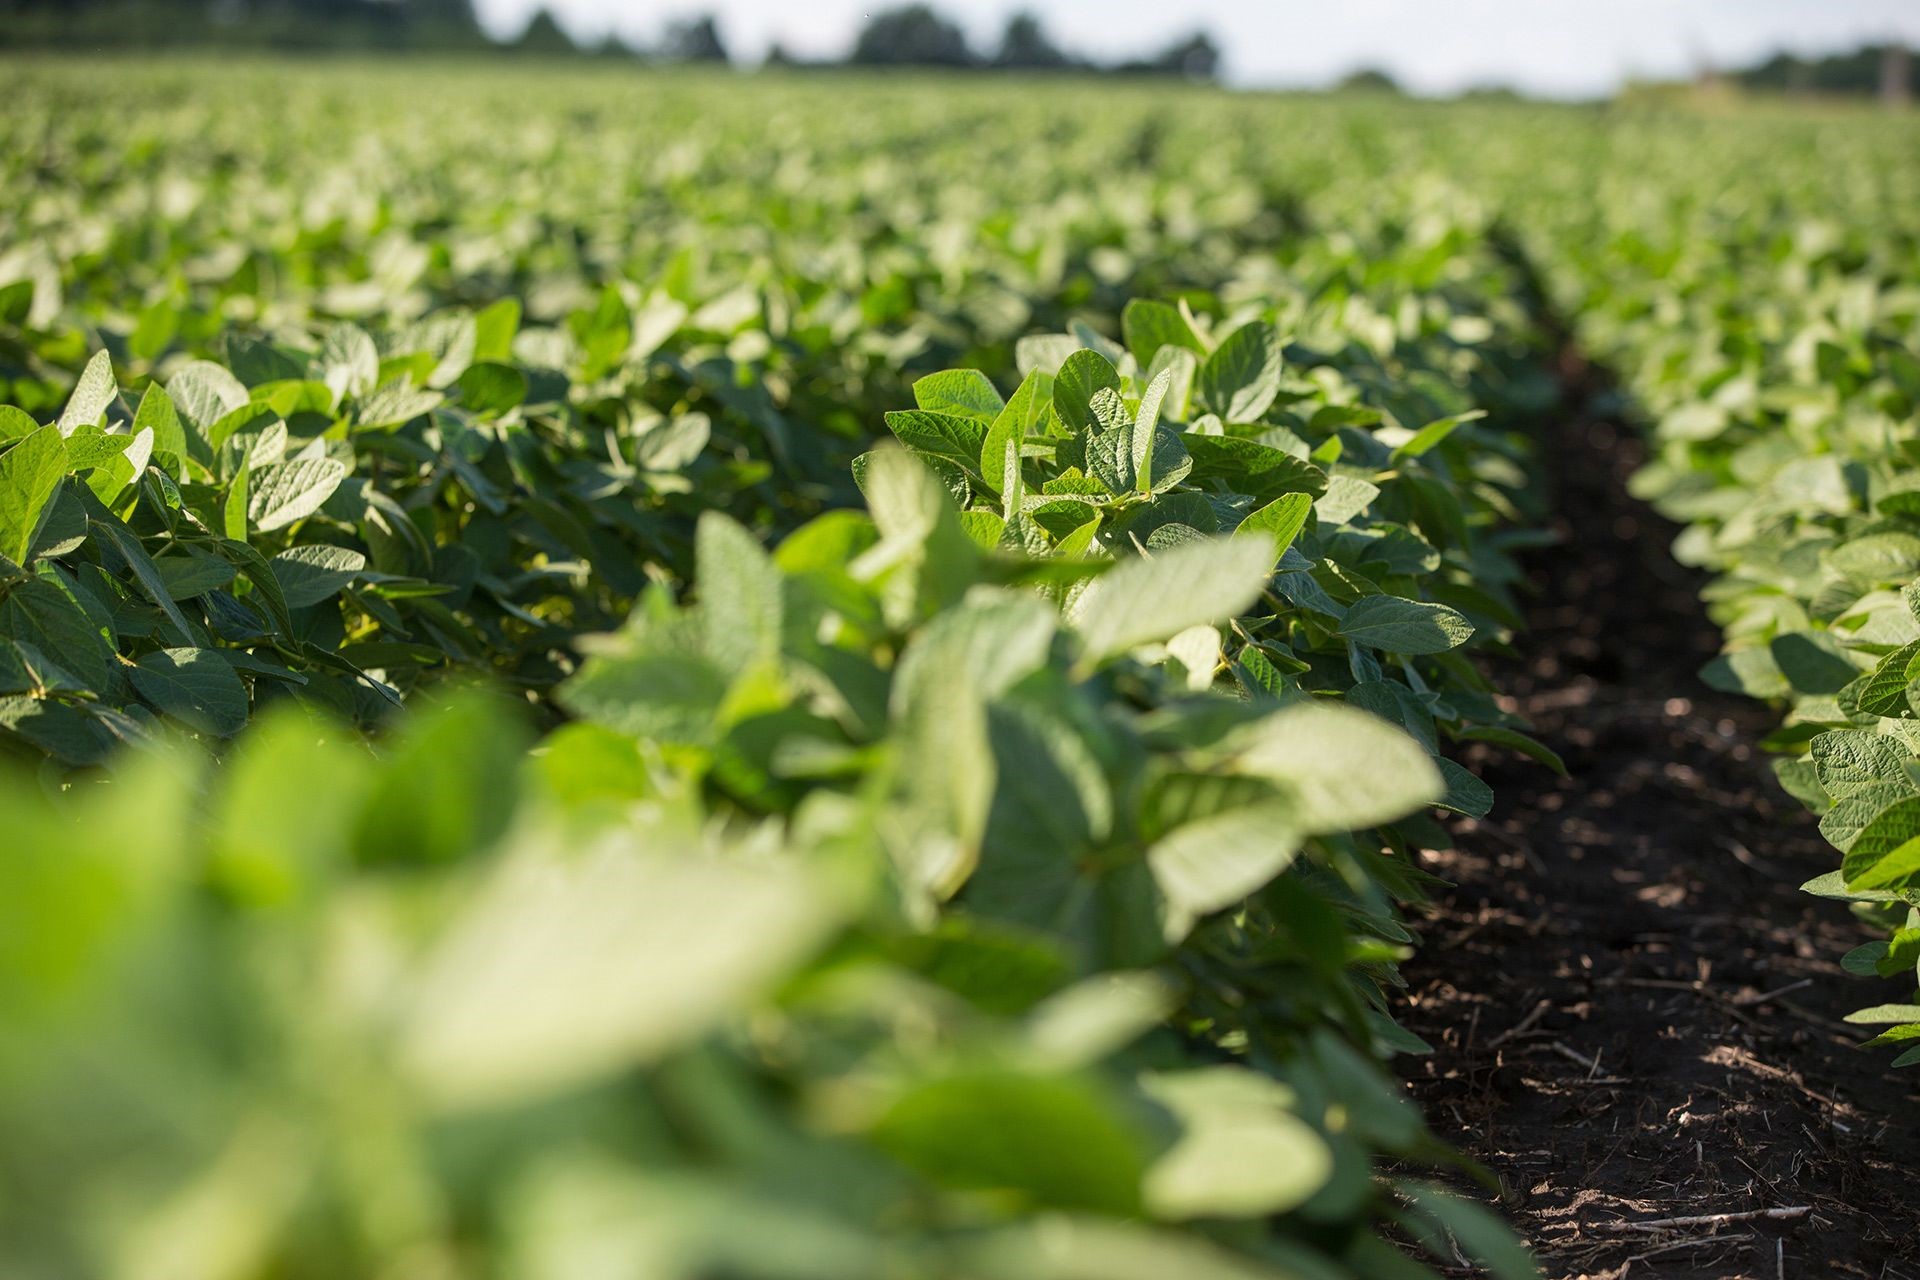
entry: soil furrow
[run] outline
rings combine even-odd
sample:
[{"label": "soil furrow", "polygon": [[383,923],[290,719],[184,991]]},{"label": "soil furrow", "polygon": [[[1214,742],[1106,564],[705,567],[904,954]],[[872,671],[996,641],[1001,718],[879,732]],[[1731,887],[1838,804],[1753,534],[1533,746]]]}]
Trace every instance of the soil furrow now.
[{"label": "soil furrow", "polygon": [[[1494,786],[1499,802],[1488,820],[1460,824],[1456,851],[1426,854],[1428,869],[1454,882],[1425,926],[1425,945],[1405,973],[1413,988],[1405,1021],[1437,1048],[1404,1072],[1436,1130],[1501,1175],[1505,1205],[1551,1277],[1863,1277],[1920,1280],[1920,1205],[1900,1161],[1914,1150],[1920,1096],[1840,1018],[1866,1003],[1911,993],[1845,976],[1839,957],[1871,936],[1841,905],[1808,897],[1797,886],[1836,864],[1810,817],[1775,785],[1758,741],[1773,725],[1768,708],[1705,688],[1695,672],[1717,652],[1718,636],[1697,596],[1702,581],[1668,554],[1676,528],[1627,495],[1625,483],[1642,455],[1632,435],[1581,410],[1589,395],[1574,394],[1556,439],[1542,442],[1561,544],[1532,556],[1527,660],[1496,672],[1501,685],[1570,768],[1564,780],[1529,762],[1487,752],[1469,763]],[[1634,1229],[1662,1219],[1739,1214],[1719,1222]],[[1588,371],[1570,366],[1568,386],[1594,388]],[[1759,1217],[1757,1211],[1802,1208],[1809,1214]]]}]

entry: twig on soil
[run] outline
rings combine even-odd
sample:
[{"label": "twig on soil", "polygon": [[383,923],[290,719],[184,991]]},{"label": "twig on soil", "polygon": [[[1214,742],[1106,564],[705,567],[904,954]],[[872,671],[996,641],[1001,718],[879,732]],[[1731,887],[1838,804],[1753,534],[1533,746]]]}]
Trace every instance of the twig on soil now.
[{"label": "twig on soil", "polygon": [[1806,978],[1768,992],[1735,998],[1734,1003],[1742,1007],[1749,1007],[1770,1002],[1783,995],[1811,986],[1814,982],[1815,978]]},{"label": "twig on soil", "polygon": [[1634,1263],[1650,1260],[1671,1253],[1704,1248],[1752,1242],[1752,1235],[1714,1235],[1695,1239],[1672,1242],[1627,1258],[1620,1274],[1625,1277]]},{"label": "twig on soil", "polygon": [[1614,1076],[1600,1077],[1598,1073],[1600,1068],[1600,1060],[1597,1054],[1591,1058],[1581,1054],[1560,1041],[1555,1041],[1549,1046],[1551,1050],[1587,1069],[1588,1073],[1586,1083],[1599,1084],[1613,1084],[1626,1083],[1625,1078]]},{"label": "twig on soil", "polygon": [[1699,1227],[1716,1227],[1739,1223],[1759,1221],[1797,1221],[1813,1213],[1813,1206],[1793,1206],[1781,1208],[1754,1210],[1706,1215],[1674,1217],[1636,1222],[1613,1222],[1596,1224],[1599,1229],[1614,1231],[1654,1232]]},{"label": "twig on soil", "polygon": [[1552,1001],[1543,999],[1538,1002],[1533,1010],[1517,1024],[1487,1042],[1484,1048],[1490,1051],[1513,1039],[1525,1034],[1552,1008]]}]

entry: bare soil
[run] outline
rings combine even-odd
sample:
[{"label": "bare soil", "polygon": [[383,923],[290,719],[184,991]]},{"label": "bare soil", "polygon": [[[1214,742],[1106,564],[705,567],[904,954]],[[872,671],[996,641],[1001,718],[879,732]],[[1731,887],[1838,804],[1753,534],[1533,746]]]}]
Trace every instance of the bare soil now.
[{"label": "bare soil", "polygon": [[[1533,555],[1528,659],[1494,674],[1544,740],[1565,756],[1571,779],[1492,751],[1468,760],[1499,796],[1492,816],[1457,827],[1457,850],[1425,854],[1427,868],[1453,882],[1425,927],[1404,1022],[1436,1046],[1433,1056],[1407,1060],[1403,1074],[1439,1135],[1480,1160],[1503,1180],[1502,1205],[1554,1279],[1849,1277],[1920,1280],[1920,1077],[1888,1069],[1889,1053],[1858,1049],[1863,1033],[1840,1022],[1847,1011],[1912,992],[1844,975],[1839,958],[1872,935],[1842,905],[1801,894],[1799,884],[1838,865],[1811,818],[1777,786],[1757,742],[1775,723],[1769,708],[1705,688],[1695,673],[1717,650],[1717,634],[1697,597],[1702,581],[1668,554],[1675,528],[1629,497],[1624,483],[1642,457],[1636,439],[1574,405],[1542,452],[1562,544]],[[1655,1226],[1665,1219],[1733,1215],[1713,1222]],[[1592,389],[1592,377],[1574,367],[1568,385]]]}]

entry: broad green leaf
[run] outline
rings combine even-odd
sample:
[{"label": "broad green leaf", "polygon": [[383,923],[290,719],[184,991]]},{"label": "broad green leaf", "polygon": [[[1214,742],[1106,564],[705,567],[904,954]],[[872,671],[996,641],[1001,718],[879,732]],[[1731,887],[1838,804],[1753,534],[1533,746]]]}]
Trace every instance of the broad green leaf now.
[{"label": "broad green leaf", "polygon": [[1507,1226],[1487,1210],[1435,1185],[1409,1182],[1400,1184],[1414,1211],[1402,1219],[1410,1231],[1425,1244],[1437,1260],[1451,1260],[1461,1251],[1484,1266],[1495,1280],[1540,1280],[1541,1272]]},{"label": "broad green leaf", "polygon": [[485,416],[497,416],[521,405],[528,397],[529,383],[524,373],[512,365],[494,362],[473,363],[461,373],[456,384],[461,404],[473,413]]},{"label": "broad green leaf", "polygon": [[0,443],[21,439],[41,428],[40,424],[30,415],[12,405],[0,405]]},{"label": "broad green leaf", "polygon": [[183,463],[191,456],[186,430],[167,391],[157,382],[150,385],[142,396],[134,418],[134,431],[151,430],[154,435],[153,449],[156,455],[168,455]]},{"label": "broad green leaf", "polygon": [[1800,632],[1775,637],[1770,644],[1770,651],[1782,674],[1796,692],[1811,694],[1835,694],[1861,674],[1861,669],[1830,634],[1823,632]]},{"label": "broad green leaf", "polygon": [[1236,535],[1267,535],[1274,543],[1273,559],[1276,565],[1305,526],[1313,507],[1312,495],[1303,492],[1284,494],[1252,512],[1236,529]]},{"label": "broad green leaf", "polygon": [[1172,548],[1149,556],[1128,558],[1089,585],[1073,606],[1070,617],[1082,640],[1086,663],[1093,665],[1145,643],[1164,641],[1189,627],[1218,621],[1241,614],[1257,600],[1271,573],[1271,548],[1254,539],[1213,539]]},{"label": "broad green leaf", "polygon": [[1397,820],[1441,800],[1447,790],[1437,765],[1414,738],[1365,711],[1317,700],[1277,711],[1240,734],[1233,763],[1236,771],[1281,783],[1293,802],[1293,823],[1307,835],[1359,830]]},{"label": "broad green leaf", "polygon": [[1337,633],[1350,640],[1388,653],[1420,655],[1444,652],[1464,644],[1473,634],[1473,626],[1460,614],[1447,606],[1410,600],[1390,595],[1365,596],[1348,607]]},{"label": "broad green leaf", "polygon": [[96,509],[88,514],[88,527],[93,535],[110,544],[124,561],[150,599],[161,607],[181,640],[190,642],[196,632],[175,604],[162,576],[136,534],[116,517],[102,509]]},{"label": "broad green leaf", "polygon": [[558,830],[524,836],[521,846],[500,861],[425,960],[406,993],[398,1060],[427,1100],[436,1109],[461,1111],[531,1103],[658,1058],[749,1012],[762,994],[793,971],[824,938],[839,909],[799,859],[747,860],[701,854],[688,836],[611,833],[584,849],[565,848]]},{"label": "broad green leaf", "polygon": [[1081,349],[1074,351],[1061,365],[1053,383],[1053,406],[1058,417],[1071,430],[1077,432],[1097,425],[1092,406],[1100,391],[1119,392],[1121,380],[1112,363],[1096,351]]},{"label": "broad green leaf", "polygon": [[1264,803],[1231,809],[1174,828],[1149,847],[1146,856],[1156,884],[1167,904],[1166,933],[1169,941],[1179,942],[1199,918],[1243,900],[1283,871],[1298,853],[1303,833],[1295,826],[1291,807],[1284,803]]},{"label": "broad green leaf", "polygon": [[696,561],[705,654],[723,668],[736,674],[754,665],[774,660],[780,653],[783,577],[759,542],[739,524],[723,514],[711,511],[702,514],[696,531]]},{"label": "broad green leaf", "polygon": [[228,738],[246,726],[250,703],[246,688],[230,663],[215,650],[191,647],[162,650],[144,656],[127,673],[139,695],[156,710],[200,732]]},{"label": "broad green leaf", "polygon": [[1313,1128],[1291,1113],[1292,1093],[1267,1077],[1241,1066],[1213,1066],[1150,1075],[1141,1080],[1145,1094],[1174,1114],[1181,1125],[1181,1137],[1146,1171],[1145,1196],[1148,1208],[1160,1219],[1263,1217],[1292,1210],[1313,1196],[1333,1173],[1333,1154]]},{"label": "broad green leaf", "polygon": [[1274,402],[1280,389],[1282,362],[1280,338],[1271,325],[1261,320],[1244,325],[1226,338],[1202,364],[1196,386],[1203,405],[1230,423],[1256,422]]},{"label": "broad green leaf", "polygon": [[1179,439],[1193,459],[1192,480],[1224,480],[1233,490],[1258,500],[1267,500],[1287,493],[1302,492],[1317,496],[1328,491],[1329,479],[1326,473],[1311,463],[1282,450],[1243,438],[1200,435],[1188,430]]},{"label": "broad green leaf", "polygon": [[1163,347],[1174,346],[1203,356],[1205,349],[1180,311],[1175,307],[1152,299],[1134,298],[1127,303],[1122,316],[1122,325],[1127,347],[1142,369],[1150,367]]},{"label": "broad green leaf", "polygon": [[334,458],[298,459],[265,467],[253,474],[247,512],[252,526],[262,532],[272,532],[312,515],[330,498],[346,474],[346,467]]},{"label": "broad green leaf", "polygon": [[1836,799],[1850,795],[1872,784],[1904,781],[1906,767],[1915,756],[1892,738],[1864,731],[1845,730],[1825,732],[1814,738],[1810,746],[1810,753],[1821,787]]},{"label": "broad green leaf", "polygon": [[368,565],[365,555],[352,549],[324,544],[310,544],[291,548],[274,556],[270,562],[273,575],[279,584],[283,600],[287,608],[303,608],[318,604],[332,597],[353,580]]},{"label": "broad green leaf", "polygon": [[973,418],[992,425],[1007,406],[984,373],[970,369],[957,369],[931,374],[916,380],[912,389],[918,409],[953,416]]},{"label": "broad green leaf", "polygon": [[1136,473],[1136,485],[1141,494],[1154,492],[1156,446],[1161,408],[1171,384],[1171,374],[1163,372],[1152,381],[1142,396],[1132,428],[1131,449],[1132,460]]},{"label": "broad green leaf", "polygon": [[1475,410],[1442,418],[1429,423],[1419,429],[1405,442],[1393,450],[1391,459],[1396,464],[1408,459],[1420,457],[1440,445],[1459,427],[1487,416],[1485,410]]},{"label": "broad green leaf", "polygon": [[933,1079],[909,1088],[883,1112],[872,1134],[879,1147],[938,1185],[964,1190],[998,1192],[1030,1207],[1081,1208],[1123,1215],[1138,1211],[1147,1143],[1125,1110],[1093,1081],[1073,1076],[1053,1077],[984,1070]]},{"label": "broad green leaf", "polygon": [[[1907,795],[1880,809],[1846,846],[1842,871],[1849,889],[1872,889],[1906,887],[1920,868],[1920,795]],[[1869,790],[1855,795],[1873,794]]]},{"label": "broad green leaf", "polygon": [[248,406],[249,397],[246,387],[224,367],[209,361],[195,360],[180,366],[169,379],[166,387],[169,398],[179,417],[204,433],[224,417]]},{"label": "broad green leaf", "polygon": [[1908,1004],[1885,1004],[1856,1011],[1843,1019],[1849,1024],[1868,1025],[1920,1022],[1920,1005]]},{"label": "broad green leaf", "polygon": [[59,427],[42,427],[11,445],[0,458],[0,554],[17,564],[26,565],[33,545],[51,511],[60,483],[68,469],[65,444]]},{"label": "broad green leaf", "polygon": [[951,462],[972,473],[981,465],[982,451],[989,425],[977,418],[920,410],[888,412],[886,416],[887,425],[901,442],[916,452]]},{"label": "broad green leaf", "polygon": [[1007,491],[1008,461],[1011,453],[1016,475],[1021,448],[1025,440],[1043,420],[1050,404],[1051,381],[1048,375],[1035,371],[1027,375],[1003,409],[996,415],[982,444],[979,462],[981,474],[988,488],[1005,495]]},{"label": "broad green leaf", "polygon": [[103,350],[95,354],[85,367],[58,421],[59,434],[70,437],[79,428],[97,425],[118,393],[109,353]]}]

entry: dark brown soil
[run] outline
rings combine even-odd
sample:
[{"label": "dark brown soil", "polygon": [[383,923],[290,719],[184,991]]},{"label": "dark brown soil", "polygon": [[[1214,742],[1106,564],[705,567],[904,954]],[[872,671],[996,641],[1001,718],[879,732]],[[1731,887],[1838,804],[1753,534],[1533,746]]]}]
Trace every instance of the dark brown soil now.
[{"label": "dark brown soil", "polygon": [[[1668,555],[1674,528],[1628,497],[1623,484],[1641,457],[1635,440],[1612,425],[1576,411],[1545,450],[1563,544],[1535,555],[1527,664],[1496,673],[1541,737],[1565,756],[1572,779],[1493,753],[1469,762],[1495,787],[1499,803],[1488,820],[1460,824],[1457,851],[1426,855],[1428,868],[1454,882],[1425,929],[1405,1021],[1438,1049],[1404,1071],[1437,1132],[1496,1171],[1505,1186],[1503,1211],[1525,1236],[1549,1277],[1920,1278],[1920,1104],[1915,1077],[1888,1070],[1889,1053],[1858,1049],[1863,1034],[1839,1021],[1850,1010],[1912,992],[1843,975],[1840,956],[1871,936],[1841,905],[1804,896],[1796,886],[1837,864],[1810,817],[1776,786],[1756,741],[1773,726],[1768,708],[1705,689],[1694,673],[1717,649],[1717,636],[1697,597],[1701,581]],[[1796,1209],[1801,1215],[1637,1230],[1661,1219]]]}]

